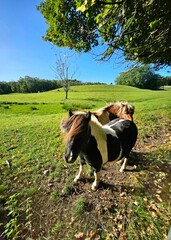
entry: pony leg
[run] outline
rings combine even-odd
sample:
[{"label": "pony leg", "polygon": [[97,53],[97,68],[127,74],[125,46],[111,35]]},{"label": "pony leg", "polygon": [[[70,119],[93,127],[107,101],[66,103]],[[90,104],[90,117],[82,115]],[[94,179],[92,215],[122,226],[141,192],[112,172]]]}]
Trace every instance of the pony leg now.
[{"label": "pony leg", "polygon": [[79,171],[78,175],[74,178],[74,182],[76,183],[79,179],[85,175],[85,164],[80,164]]},{"label": "pony leg", "polygon": [[94,173],[95,179],[92,185],[92,189],[93,191],[97,190],[98,185],[99,185],[101,173],[99,170],[99,172],[95,172],[94,170]]},{"label": "pony leg", "polygon": [[125,168],[126,170],[127,161],[128,163],[128,158],[124,158],[123,164],[122,165],[120,169],[121,174],[123,171],[124,173]]},{"label": "pony leg", "polygon": [[122,165],[124,161],[124,158],[122,158],[122,159],[117,161],[117,164],[121,164]]}]

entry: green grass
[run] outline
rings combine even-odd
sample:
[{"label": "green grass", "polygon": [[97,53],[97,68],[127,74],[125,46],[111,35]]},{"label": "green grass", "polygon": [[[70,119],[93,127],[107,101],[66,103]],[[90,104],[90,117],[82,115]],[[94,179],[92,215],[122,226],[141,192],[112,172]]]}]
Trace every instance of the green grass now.
[{"label": "green grass", "polygon": [[[101,85],[93,86],[73,86],[69,92],[69,99],[65,100],[65,94],[62,89],[43,93],[31,94],[18,94],[0,95],[0,190],[0,222],[10,231],[7,227],[9,220],[7,213],[10,206],[6,207],[5,203],[9,203],[10,196],[16,196],[20,193],[19,205],[16,211],[17,219],[15,228],[21,231],[28,232],[27,237],[33,237],[33,239],[44,239],[43,236],[52,239],[57,239],[56,236],[62,236],[62,239],[74,239],[75,233],[79,230],[89,237],[96,228],[95,222],[91,229],[87,229],[92,219],[96,217],[104,221],[101,228],[101,232],[96,230],[101,239],[110,239],[110,234],[104,229],[108,229],[112,231],[112,223],[108,223],[108,218],[114,218],[115,210],[109,216],[107,211],[104,216],[96,216],[89,212],[85,217],[87,201],[86,196],[83,196],[74,191],[72,184],[73,177],[78,169],[77,163],[68,167],[64,162],[62,157],[64,149],[63,137],[60,132],[60,121],[67,116],[68,109],[80,109],[95,110],[109,103],[119,100],[128,101],[134,104],[135,108],[134,120],[137,124],[139,131],[139,142],[144,145],[147,137],[159,136],[161,132],[165,131],[168,127],[171,116],[171,90],[159,91],[141,90],[136,88],[125,86]],[[136,195],[126,207],[129,208],[130,220],[127,230],[127,235],[128,239],[135,239],[141,232],[140,239],[160,239],[161,235],[166,233],[166,229],[170,223],[167,217],[170,207],[167,203],[163,202],[158,204],[159,212],[158,217],[161,219],[152,219],[148,206],[141,195]],[[23,205],[27,199],[31,199],[33,203],[30,210],[35,217],[26,217],[27,207]],[[87,222],[86,227],[82,222],[72,223],[72,218],[80,218],[83,216]],[[143,233],[148,226],[151,231],[146,238]],[[148,173],[146,172],[139,177],[148,179]],[[150,158],[157,159],[158,154],[156,151]],[[147,203],[153,203],[153,197],[151,194]],[[30,222],[29,229],[23,225]],[[42,218],[42,210],[44,215],[49,217]],[[68,225],[68,230],[63,229]],[[138,204],[136,209],[135,201]],[[73,196],[74,201],[70,200]],[[66,208],[70,205],[71,209]],[[135,227],[138,233],[134,231]],[[108,224],[105,228],[103,225]],[[160,228],[161,234],[158,233]],[[166,147],[167,152],[169,147]]]},{"label": "green grass", "polygon": [[75,216],[75,217],[82,214],[84,211],[86,207],[87,203],[85,199],[83,198],[79,198],[79,200],[78,198],[74,204],[73,209],[73,216]]}]

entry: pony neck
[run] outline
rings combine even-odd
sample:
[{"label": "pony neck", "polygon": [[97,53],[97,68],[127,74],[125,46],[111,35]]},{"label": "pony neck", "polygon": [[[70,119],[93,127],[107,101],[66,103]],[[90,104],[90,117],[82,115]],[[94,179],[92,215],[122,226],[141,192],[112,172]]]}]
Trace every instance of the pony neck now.
[{"label": "pony neck", "polygon": [[100,137],[105,138],[105,134],[106,135],[102,128],[103,126],[94,115],[93,113],[91,116],[91,118],[89,123],[91,130],[91,135],[93,135],[96,139],[96,137],[98,138],[100,134]]},{"label": "pony neck", "polygon": [[91,130],[91,135],[95,138],[97,143],[97,147],[99,150],[101,154],[102,158],[103,164],[107,162],[108,161],[108,157],[107,142],[107,136],[105,132],[102,127],[102,125],[92,113],[91,118],[91,119],[89,123]]}]

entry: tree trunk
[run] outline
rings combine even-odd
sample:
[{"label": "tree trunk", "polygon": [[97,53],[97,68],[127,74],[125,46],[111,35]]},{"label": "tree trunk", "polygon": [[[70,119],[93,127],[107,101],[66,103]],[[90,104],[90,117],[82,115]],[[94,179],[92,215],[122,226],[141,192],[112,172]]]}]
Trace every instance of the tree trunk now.
[{"label": "tree trunk", "polygon": [[66,95],[65,99],[68,99],[68,91],[66,91]]}]

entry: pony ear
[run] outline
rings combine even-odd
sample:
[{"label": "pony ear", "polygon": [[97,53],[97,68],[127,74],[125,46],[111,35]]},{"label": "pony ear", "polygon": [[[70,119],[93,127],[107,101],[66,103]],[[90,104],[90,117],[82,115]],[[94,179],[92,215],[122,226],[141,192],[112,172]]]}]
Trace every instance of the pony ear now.
[{"label": "pony ear", "polygon": [[124,111],[127,115],[129,112],[129,110],[128,105],[124,105]]},{"label": "pony ear", "polygon": [[89,112],[91,111],[87,112],[85,116],[88,121],[90,121],[91,117],[91,112]]},{"label": "pony ear", "polygon": [[121,102],[122,107],[126,106],[125,102]]},{"label": "pony ear", "polygon": [[68,113],[69,115],[70,118],[73,114],[74,115],[72,111],[70,109]]}]

